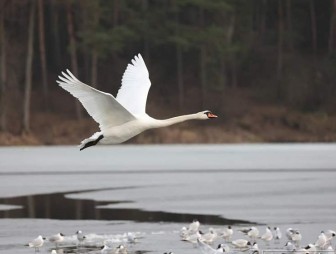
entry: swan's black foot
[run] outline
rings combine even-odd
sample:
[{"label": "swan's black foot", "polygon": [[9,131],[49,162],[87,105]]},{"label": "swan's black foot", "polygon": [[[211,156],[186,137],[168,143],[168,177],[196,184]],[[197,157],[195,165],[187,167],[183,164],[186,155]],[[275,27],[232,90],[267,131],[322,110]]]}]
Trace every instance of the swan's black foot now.
[{"label": "swan's black foot", "polygon": [[97,139],[86,143],[81,149],[80,147],[80,151],[91,146],[93,146],[97,144],[102,138],[104,138],[103,134],[102,136],[101,134]]}]

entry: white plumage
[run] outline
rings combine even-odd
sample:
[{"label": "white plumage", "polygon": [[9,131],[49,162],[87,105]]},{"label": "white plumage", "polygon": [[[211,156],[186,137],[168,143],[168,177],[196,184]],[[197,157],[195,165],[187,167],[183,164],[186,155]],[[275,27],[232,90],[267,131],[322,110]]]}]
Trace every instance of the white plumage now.
[{"label": "white plumage", "polygon": [[151,85],[147,68],[143,59],[139,53],[127,67],[122,79],[122,84],[115,99],[111,94],[100,91],[81,82],[68,70],[66,74],[64,71],[57,82],[60,86],[79,100],[90,115],[99,125],[101,131],[95,133],[90,137],[82,141],[80,146],[80,150],[98,144],[114,144],[121,143],[131,138],[148,129],[170,126],[170,125],[193,119],[204,120],[217,117],[209,111],[204,111],[194,114],[185,115],[163,120],[158,120],[151,117],[146,114],[146,104],[148,92]]},{"label": "white plumage", "polygon": [[268,227],[267,226],[266,231],[261,237],[261,239],[265,241],[266,243],[270,242],[273,238],[273,234],[271,230],[270,231],[270,227]]},{"label": "white plumage", "polygon": [[215,249],[210,246],[199,239],[197,239],[197,246],[201,251],[204,254],[218,254],[226,252],[229,252],[230,250],[229,246],[223,244],[219,244],[217,248],[218,249]]},{"label": "white plumage", "polygon": [[151,84],[148,71],[144,61],[140,54],[134,57],[132,64],[128,64],[122,78],[122,84],[120,88],[116,97],[116,100],[122,105],[130,112],[134,115],[144,115],[146,112],[146,105],[147,97]]},{"label": "white plumage", "polygon": [[44,240],[42,236],[40,234],[38,237],[33,240],[29,243],[28,244],[29,247],[34,248],[35,248],[35,252],[39,250],[39,248],[43,246],[44,242]]}]

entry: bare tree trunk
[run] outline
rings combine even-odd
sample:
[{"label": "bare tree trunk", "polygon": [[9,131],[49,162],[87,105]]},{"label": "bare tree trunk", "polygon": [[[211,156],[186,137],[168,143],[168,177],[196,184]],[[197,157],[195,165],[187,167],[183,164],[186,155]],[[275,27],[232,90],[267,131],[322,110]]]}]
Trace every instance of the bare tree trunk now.
[{"label": "bare tree trunk", "polygon": [[315,58],[317,49],[317,35],[316,18],[316,13],[315,9],[314,0],[310,0],[310,6],[311,22],[312,40],[312,46],[314,58]]},{"label": "bare tree trunk", "polygon": [[[94,45],[91,51],[91,84],[95,87],[97,87],[97,79],[98,61],[98,51],[96,47],[98,46]],[[93,21],[92,19],[93,25],[91,25],[95,28],[97,28],[99,26],[100,18],[100,11],[99,2],[98,4],[98,10],[95,10],[93,13]],[[115,4],[114,15],[114,27],[116,27],[118,23],[119,17],[119,0],[117,0],[113,3]]]},{"label": "bare tree trunk", "polygon": [[61,65],[61,52],[60,47],[59,28],[59,14],[57,6],[57,0],[51,0],[50,9],[50,13],[51,13],[50,17],[51,19],[50,20],[52,29],[53,43],[53,51],[52,49],[54,63],[56,67],[60,67]]},{"label": "bare tree trunk", "polygon": [[281,82],[283,70],[283,42],[284,38],[283,37],[284,31],[283,12],[282,0],[278,0],[278,50],[277,69],[277,96],[280,97],[281,97],[282,91]]},{"label": "bare tree trunk", "polygon": [[93,87],[97,87],[97,77],[98,61],[98,57],[97,50],[95,49],[93,49],[92,52],[91,70],[91,83]]},{"label": "bare tree trunk", "polygon": [[39,47],[40,51],[41,71],[41,75],[43,86],[43,91],[45,108],[48,110],[48,98],[49,94],[48,91],[47,74],[46,57],[45,42],[44,21],[44,11],[43,0],[38,0],[38,10],[39,30]]},{"label": "bare tree trunk", "polygon": [[[149,60],[150,56],[149,42],[147,30],[148,30],[148,24],[147,17],[143,17],[147,20],[144,21],[144,32],[145,30],[144,37],[144,56],[146,63],[150,64]],[[142,0],[142,10],[145,16],[148,10],[148,0]]]},{"label": "bare tree trunk", "polygon": [[119,22],[119,0],[114,0],[113,17],[113,25],[114,27],[118,26]]},{"label": "bare tree trunk", "polygon": [[[201,97],[202,107],[205,107],[207,94],[207,74],[206,70],[207,54],[206,46],[203,43],[200,48],[200,65],[201,85],[201,90],[202,94]],[[200,7],[199,11],[200,19],[200,27],[203,28],[205,23],[204,11],[203,7]]]},{"label": "bare tree trunk", "polygon": [[[77,52],[76,41],[74,29],[74,24],[72,12],[71,4],[69,0],[68,0],[66,5],[67,21],[67,28],[69,37],[70,45],[70,49],[71,65],[72,71],[75,76],[78,76],[78,71]],[[82,117],[82,112],[80,103],[76,100],[76,111],[77,119],[81,119]]]},{"label": "bare tree trunk", "polygon": [[287,30],[289,34],[288,38],[287,36],[288,46],[291,51],[295,48],[294,47],[292,37],[292,31],[293,33],[292,26],[292,14],[291,16],[292,10],[291,12],[292,6],[292,1],[291,0],[287,0],[286,2],[287,16],[286,14],[287,22]]},{"label": "bare tree trunk", "polygon": [[31,97],[32,75],[32,68],[33,52],[34,34],[35,12],[35,1],[32,1],[30,11],[28,25],[28,35],[27,56],[26,62],[25,81],[24,99],[23,106],[23,132],[29,132],[30,130],[30,105]]},{"label": "bare tree trunk", "polygon": [[283,13],[282,0],[278,0],[278,52],[277,71],[277,79],[280,80],[282,75],[283,63],[283,36],[284,30],[283,17]]},{"label": "bare tree trunk", "polygon": [[263,42],[265,33],[266,31],[266,22],[267,6],[267,2],[266,0],[262,0],[261,9],[260,27],[260,41]]},{"label": "bare tree trunk", "polygon": [[329,55],[332,53],[335,48],[336,34],[336,0],[331,0],[332,7],[332,11],[330,23],[329,41],[328,44],[328,51]]},{"label": "bare tree trunk", "polygon": [[206,49],[204,45],[202,45],[200,51],[200,65],[201,83],[201,88],[202,94],[201,99],[203,108],[206,104],[207,92],[207,73],[206,68],[207,54]]},{"label": "bare tree trunk", "polygon": [[178,44],[176,47],[177,68],[177,76],[179,96],[179,107],[181,110],[184,106],[184,90],[183,71],[183,54],[181,45]]},{"label": "bare tree trunk", "polygon": [[7,102],[6,98],[8,95],[6,97],[6,88],[7,84],[6,83],[7,79],[6,74],[7,74],[6,69],[6,35],[4,25],[4,14],[5,16],[4,10],[0,15],[0,131],[7,131],[7,119],[6,115],[7,111]]},{"label": "bare tree trunk", "polygon": [[[227,37],[226,35],[227,41],[227,45],[230,46],[232,45],[234,33],[235,32],[236,20],[236,13],[234,9],[233,11],[230,18],[229,26],[227,32]],[[231,82],[231,86],[235,88],[236,86],[237,88],[237,81],[236,62],[236,55],[234,51],[232,54],[231,52],[231,74],[232,78]],[[226,79],[227,81],[227,78]]]},{"label": "bare tree trunk", "polygon": [[[177,73],[178,95],[178,99],[179,109],[182,110],[184,106],[184,89],[183,70],[183,50],[181,45],[177,42],[175,43],[176,49],[176,56],[177,70],[176,68]],[[175,13],[174,18],[176,27],[175,32],[175,36],[180,36],[179,25],[180,21],[179,20],[179,15],[178,8],[176,2],[177,1],[172,1],[172,6],[174,10]]]}]

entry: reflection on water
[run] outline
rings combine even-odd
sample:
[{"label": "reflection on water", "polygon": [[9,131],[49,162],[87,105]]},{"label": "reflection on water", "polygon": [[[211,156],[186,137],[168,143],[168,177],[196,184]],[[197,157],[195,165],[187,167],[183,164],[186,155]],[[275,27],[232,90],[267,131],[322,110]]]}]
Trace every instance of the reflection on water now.
[{"label": "reflection on water", "polygon": [[[12,198],[0,198],[0,204],[21,206],[22,208],[0,211],[0,218],[45,218],[67,220],[85,220],[89,219],[98,220],[128,220],[140,222],[189,222],[196,218],[204,223],[217,225],[250,224],[250,221],[229,219],[214,215],[194,214],[186,214],[155,211],[146,211],[138,209],[124,209],[118,208],[114,209],[108,208],[96,208],[99,206],[110,204],[124,203],[130,201],[97,201],[86,199],[70,199],[65,197],[65,195],[90,191],[99,191],[96,189],[94,190],[86,190],[74,192],[68,192],[48,194],[42,194],[16,197]],[[109,190],[113,190],[117,188],[109,188]],[[134,187],[122,188],[125,189],[132,188]],[[107,190],[106,188],[99,190]]]}]

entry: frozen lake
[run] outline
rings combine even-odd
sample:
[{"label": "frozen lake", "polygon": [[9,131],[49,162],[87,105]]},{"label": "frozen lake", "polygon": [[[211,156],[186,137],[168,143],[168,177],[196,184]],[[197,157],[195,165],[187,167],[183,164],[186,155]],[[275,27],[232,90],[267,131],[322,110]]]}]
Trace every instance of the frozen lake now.
[{"label": "frozen lake", "polygon": [[[23,245],[40,234],[47,236],[60,232],[67,235],[70,242],[74,233],[80,229],[86,233],[94,233],[113,238],[113,235],[128,232],[139,232],[143,237],[138,244],[132,247],[132,251],[148,251],[156,253],[171,251],[178,253],[201,253],[189,244],[179,241],[178,230],[195,218],[204,224],[203,231],[207,231],[209,227],[222,228],[226,225],[233,225],[234,230],[245,224],[257,224],[262,233],[266,225],[279,226],[283,231],[289,226],[299,228],[304,236],[304,243],[314,242],[321,230],[336,229],[336,144],[290,144],[268,145],[199,145],[135,146],[129,145],[102,147],[96,147],[79,152],[76,147],[18,147],[0,148],[0,253],[34,253]],[[53,245],[47,244],[41,251],[47,253]],[[239,232],[233,238],[243,238]],[[280,248],[285,242],[285,238],[281,244],[273,247]]]}]

